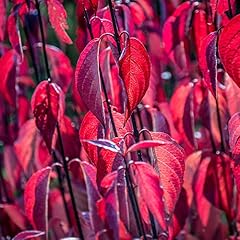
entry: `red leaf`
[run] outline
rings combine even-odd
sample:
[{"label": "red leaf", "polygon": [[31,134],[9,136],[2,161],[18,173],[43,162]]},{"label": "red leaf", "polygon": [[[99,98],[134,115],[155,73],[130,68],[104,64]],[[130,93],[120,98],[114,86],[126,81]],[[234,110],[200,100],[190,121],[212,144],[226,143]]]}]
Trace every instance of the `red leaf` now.
[{"label": "red leaf", "polygon": [[47,205],[50,177],[51,170],[50,166],[40,170],[33,174],[26,184],[25,187],[24,196],[24,200],[25,212],[34,229],[36,229],[47,232],[48,230],[47,218],[48,212],[48,203]]},{"label": "red leaf", "polygon": [[36,123],[37,128],[39,129],[48,148],[49,152],[51,152],[52,140],[58,118],[62,116],[64,103],[63,102],[63,97],[62,92],[58,85],[54,83],[50,83],[47,81],[42,81],[36,88],[32,97],[31,104]]},{"label": "red leaf", "polygon": [[21,208],[17,205],[11,204],[0,204],[0,208],[4,208],[3,209],[7,214],[10,218],[12,222],[16,224],[19,228],[23,230],[26,229],[27,225],[27,221],[26,217],[23,212]]},{"label": "red leaf", "polygon": [[142,99],[148,88],[149,84],[151,65],[149,57],[147,52],[144,46],[138,39],[134,38],[130,38],[128,42],[125,50],[120,58],[119,62],[120,68],[120,74],[124,82],[125,87],[127,94],[128,99],[126,112],[125,115],[125,124],[134,109]]},{"label": "red leaf", "polygon": [[7,2],[4,0],[0,0],[0,42],[3,42],[5,34],[6,18],[6,12]]},{"label": "red leaf", "polygon": [[[80,143],[77,129],[73,122],[72,123],[71,119],[64,115],[65,116],[62,116],[60,123],[60,128],[62,140],[64,148],[65,154],[69,159],[73,159],[74,158],[79,157],[80,149]],[[57,145],[60,153],[60,150],[59,141]]]},{"label": "red leaf", "polygon": [[168,134],[162,133],[152,132],[151,135],[152,139],[158,141],[168,143],[162,145],[156,146],[154,150],[156,155],[156,161],[155,166],[158,172],[159,172],[161,184],[163,188],[166,209],[169,214],[173,213],[175,206],[182,188],[184,173],[185,165],[184,160],[185,162],[185,155],[184,151]]},{"label": "red leaf", "polygon": [[193,24],[194,36],[194,40],[196,51],[198,57],[199,59],[200,53],[200,48],[202,41],[208,34],[207,18],[206,13],[205,11],[200,9],[201,10],[198,10],[194,11]]},{"label": "red leaf", "polygon": [[120,222],[119,215],[118,203],[117,190],[117,175],[115,175],[115,179],[110,179],[112,180],[112,184],[111,185],[105,193],[103,199],[99,200],[97,203],[97,208],[99,215],[104,223],[107,230],[108,236],[109,234],[110,239],[119,239],[119,220]]},{"label": "red leaf", "polygon": [[15,49],[17,53],[21,56],[23,56],[22,44],[21,39],[19,27],[17,21],[17,17],[19,13],[20,10],[24,9],[24,5],[20,6],[20,5],[14,8],[13,9],[11,13],[8,17],[7,24],[8,33],[9,37],[9,40],[11,44],[13,49]]},{"label": "red leaf", "polygon": [[186,146],[184,144],[184,149],[188,149],[190,153],[194,148],[195,142],[194,138],[193,127],[193,119],[194,115],[193,108],[193,91],[194,91],[193,87],[194,87],[193,83],[192,83],[188,81],[184,81],[176,88],[172,97],[170,101],[170,108],[173,116],[173,120],[175,124],[177,129],[181,135],[185,142]]},{"label": "red leaf", "polygon": [[80,95],[85,104],[88,108],[98,119],[105,126],[105,118],[103,105],[101,95],[101,90],[99,74],[99,39],[94,39],[88,43],[88,44],[81,53],[77,63],[75,75],[75,80],[77,83],[77,87]]},{"label": "red leaf", "polygon": [[50,22],[60,40],[68,44],[72,44],[72,41],[68,35],[66,31],[68,28],[67,20],[67,15],[66,11],[63,6],[59,0],[47,0],[47,5],[49,17]]},{"label": "red leaf", "polygon": [[77,0],[78,8],[78,15],[83,15],[84,8],[89,11],[91,10],[95,12],[96,13],[98,6],[98,1],[100,0]]},{"label": "red leaf", "polygon": [[137,151],[142,149],[149,148],[157,147],[165,144],[169,144],[169,142],[162,141],[156,140],[155,141],[151,140],[146,140],[139,142],[135,144],[128,148],[128,149],[126,153],[131,152]]},{"label": "red leaf", "polygon": [[229,143],[231,151],[233,155],[234,162],[234,166],[233,170],[234,176],[235,177],[238,190],[239,192],[240,190],[240,148],[240,143],[239,139],[240,135],[240,113],[238,112],[239,113],[235,113],[231,118],[228,124],[229,138]]},{"label": "red leaf", "polygon": [[230,148],[233,154],[237,154],[240,153],[239,143],[240,131],[240,112],[236,112],[231,118],[228,123],[229,138],[229,142]]},{"label": "red leaf", "polygon": [[178,71],[178,74],[186,74],[187,71],[188,73],[187,65],[189,60],[188,58],[188,54],[186,54],[186,49],[184,43],[185,38],[189,28],[190,22],[191,17],[190,19],[191,10],[193,9],[192,5],[190,1],[186,1],[178,6],[172,15],[165,21],[162,32],[163,34],[163,40],[165,48],[165,50],[170,59],[172,60],[176,67],[176,71]]},{"label": "red leaf", "polygon": [[32,120],[29,120],[20,128],[17,140],[15,141],[14,146],[16,154],[18,157],[19,162],[21,165],[25,173],[27,171],[29,164],[32,158],[33,153],[35,146],[34,141],[36,137],[37,131],[37,130],[34,119],[30,119]]},{"label": "red leaf", "polygon": [[[104,131],[103,127],[96,117],[89,111],[84,117],[83,121],[82,121],[79,133],[80,142],[82,138],[83,139],[88,140],[86,139],[92,140],[96,140],[104,137]],[[97,165],[98,157],[98,151],[97,147],[93,145],[86,142],[82,142],[84,149],[87,153],[88,154],[91,161],[96,165]]]},{"label": "red leaf", "polygon": [[225,70],[235,82],[238,86],[239,88],[240,86],[240,75],[238,70],[240,67],[240,50],[238,47],[240,39],[240,34],[239,30],[240,26],[240,15],[237,15],[224,27],[219,37],[218,47],[219,51],[220,60],[224,66]]},{"label": "red leaf", "polygon": [[47,45],[46,48],[48,57],[51,67],[51,74],[53,82],[58,84],[61,88],[64,93],[66,93],[72,81],[73,77],[73,69],[70,62],[69,58],[65,55],[63,51],[56,47],[51,45]]},{"label": "red leaf", "polygon": [[[120,152],[115,152],[111,150],[105,149],[107,148],[102,148],[99,153],[97,165],[97,182],[100,186],[100,183],[104,176],[105,176],[109,173],[116,170],[123,164],[124,160],[121,154],[118,153]],[[111,140],[118,146],[120,141],[123,139],[119,138],[115,138]]]},{"label": "red leaf", "polygon": [[90,213],[90,217],[91,223],[95,233],[102,230],[103,226],[101,221],[97,213],[97,208],[96,204],[97,202],[100,198],[100,196],[96,182],[96,168],[90,164],[86,162],[82,162],[79,160],[74,160],[72,161],[71,161],[69,166],[72,171],[76,171],[80,166],[80,169],[78,169],[82,172],[84,179],[86,187],[86,190],[88,202],[88,208]]},{"label": "red leaf", "polygon": [[203,78],[208,88],[216,99],[216,94],[217,74],[217,32],[211,32],[207,37],[203,39],[200,50],[199,62],[200,68],[203,74],[204,78]]},{"label": "red leaf", "polygon": [[[134,176],[142,198],[149,210],[157,220],[161,227],[164,232],[166,229],[165,211],[163,199],[163,191],[161,187],[160,186],[160,180],[158,175],[151,165],[143,162],[135,162],[131,167],[134,172],[135,170],[135,174]],[[149,201],[149,196],[151,196],[151,201]]]},{"label": "red leaf", "polygon": [[25,231],[24,231],[16,235],[13,239],[14,240],[25,240],[39,237],[45,235],[45,233],[40,231],[31,230],[27,230]]},{"label": "red leaf", "polygon": [[16,104],[16,91],[15,87],[16,79],[16,57],[17,57],[14,50],[11,50],[7,52],[0,58],[0,73],[1,71],[0,78],[0,92],[1,94],[4,98],[11,106],[15,106]]}]

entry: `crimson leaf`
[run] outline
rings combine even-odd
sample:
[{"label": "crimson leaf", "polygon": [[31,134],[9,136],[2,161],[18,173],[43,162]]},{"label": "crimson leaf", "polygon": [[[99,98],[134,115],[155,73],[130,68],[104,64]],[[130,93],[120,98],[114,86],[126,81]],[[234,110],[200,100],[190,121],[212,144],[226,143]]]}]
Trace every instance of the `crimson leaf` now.
[{"label": "crimson leaf", "polygon": [[49,185],[50,179],[51,167],[46,167],[34,173],[28,181],[25,186],[24,198],[25,212],[29,220],[34,228],[35,229],[47,232],[48,228],[47,220],[48,210],[48,203],[47,205],[48,197]]},{"label": "crimson leaf", "polygon": [[148,88],[149,84],[151,67],[151,63],[147,52],[144,46],[138,39],[131,37],[128,42],[119,61],[120,69],[120,74],[124,82],[125,87],[127,94],[128,99],[126,112],[125,117],[125,124],[134,109],[142,99]]},{"label": "crimson leaf", "polygon": [[32,97],[31,104],[36,123],[37,128],[39,129],[48,148],[49,152],[51,152],[53,133],[54,135],[55,128],[59,115],[61,115],[63,111],[63,98],[62,93],[60,88],[57,84],[53,83],[49,83],[48,81],[42,81],[37,87]]}]

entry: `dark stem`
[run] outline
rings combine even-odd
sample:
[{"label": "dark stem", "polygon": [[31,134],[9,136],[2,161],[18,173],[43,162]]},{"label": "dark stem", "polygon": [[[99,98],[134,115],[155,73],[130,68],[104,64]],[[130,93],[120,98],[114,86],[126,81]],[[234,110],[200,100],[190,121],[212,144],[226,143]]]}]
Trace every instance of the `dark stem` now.
[{"label": "dark stem", "polygon": [[[149,215],[152,229],[153,239],[158,239],[158,237],[155,223],[154,218],[151,212],[149,210]],[[144,126],[142,120],[140,111],[138,107],[137,108],[137,114],[139,121],[141,130],[142,128],[143,130]],[[147,157],[149,162],[151,163],[150,151],[151,150],[147,149]],[[143,139],[146,140],[145,132],[141,133],[143,134]],[[141,150],[140,153],[141,155]]]},{"label": "dark stem", "polygon": [[118,32],[117,23],[116,17],[114,11],[113,4],[112,6],[112,1],[110,0],[108,0],[109,6],[110,11],[113,25],[114,31],[114,35],[118,50],[120,56],[121,52],[121,48],[119,36]]},{"label": "dark stem", "polygon": [[[0,148],[0,181],[1,185],[0,183],[1,188],[0,191],[2,194],[1,189],[3,190],[3,195],[4,193],[5,197],[7,203],[11,203],[12,202],[8,194],[8,193],[4,179],[2,171],[3,169],[3,150],[2,146],[0,146],[1,150]],[[4,199],[2,197],[1,195],[0,201]]]},{"label": "dark stem", "polygon": [[[111,125],[112,123],[113,132],[115,137],[118,137],[117,131],[114,120],[111,107],[110,101],[108,97],[106,88],[102,72],[100,65],[99,68],[101,84],[103,89],[105,99],[107,106],[108,112],[110,117]],[[94,34],[93,36],[92,28],[90,23],[88,14],[86,10],[87,9],[84,9],[84,13],[87,26],[89,32],[92,40],[93,38],[94,40]]]},{"label": "dark stem", "polygon": [[[139,142],[140,138],[139,136],[139,132],[137,128],[136,117],[135,119],[134,111],[131,116],[132,123],[134,131],[134,135],[136,143]],[[138,159],[139,161],[143,161],[142,156],[142,154],[140,150],[138,150],[137,153]]]},{"label": "dark stem", "polygon": [[158,235],[157,232],[154,218],[151,212],[149,211],[150,220],[152,229],[153,239],[158,239]]},{"label": "dark stem", "polygon": [[233,14],[231,5],[231,1],[229,0],[228,1],[228,5],[229,9],[228,14],[231,20],[232,17],[233,19]]},{"label": "dark stem", "polygon": [[[72,204],[75,218],[76,220],[77,227],[79,234],[80,239],[84,240],[83,232],[81,226],[76,204],[73,192],[72,184],[71,183],[70,174],[69,174],[67,161],[65,157],[64,149],[60,129],[58,122],[57,121],[56,127],[59,141],[61,157],[62,157],[64,171],[66,176],[68,186]],[[48,60],[46,49],[46,44],[45,40],[44,33],[43,25],[41,16],[40,7],[38,1],[39,0],[35,0],[36,7],[38,12],[38,16],[40,28],[42,43],[43,52],[44,56],[44,60],[47,74],[48,80],[50,83],[51,81],[51,77]]]},{"label": "dark stem", "polygon": [[[59,184],[59,188],[63,202],[66,215],[69,226],[70,228],[72,225],[72,224],[70,216],[67,205],[67,201],[65,195],[65,191],[63,183],[63,179],[61,171],[61,170],[57,165],[56,169],[58,177]],[[59,162],[56,155],[55,151],[53,149],[52,153],[52,157],[53,155],[54,162],[58,163]]]},{"label": "dark stem", "polygon": [[76,221],[77,226],[80,238],[80,239],[84,240],[83,232],[81,227],[80,220],[78,214],[76,203],[75,199],[71,182],[70,175],[68,169],[68,163],[65,157],[64,149],[62,139],[60,130],[59,125],[57,122],[56,126],[59,142],[60,147],[60,151],[63,163],[63,166],[67,181],[67,183],[69,190],[70,195],[73,208],[74,214]]},{"label": "dark stem", "polygon": [[25,34],[28,44],[30,55],[32,62],[33,67],[35,75],[36,81],[38,84],[40,81],[38,71],[35,59],[33,48],[31,44],[29,33],[30,32],[29,30],[29,26],[27,22],[26,24],[26,18],[25,21],[24,30]]},{"label": "dark stem", "polygon": [[130,173],[129,169],[128,164],[125,158],[124,159],[126,167],[126,180],[128,192],[130,199],[134,214],[138,230],[139,235],[142,236],[144,240],[147,240],[146,236],[142,219],[139,207],[137,200],[137,198],[134,190],[133,183]]},{"label": "dark stem", "polygon": [[41,14],[40,8],[38,0],[35,0],[35,5],[38,13],[38,17],[40,29],[41,35],[42,44],[44,59],[47,75],[48,81],[51,82],[51,77],[48,61],[46,49],[46,44],[45,40],[43,24]]},{"label": "dark stem", "polygon": [[217,119],[219,130],[221,141],[221,149],[220,147],[221,152],[225,152],[224,138],[222,128],[221,118],[219,106],[218,100],[218,96],[216,99],[216,105]]},{"label": "dark stem", "polygon": [[[133,184],[126,159],[124,158],[125,159],[126,171],[126,178],[128,191],[133,209],[134,210],[134,214],[138,229],[140,236],[143,236],[143,240],[147,240],[140,211],[136,196],[134,190]],[[109,6],[110,11],[113,25],[114,31],[114,35],[118,50],[119,56],[121,55],[121,49],[120,42],[117,25],[117,22],[113,7],[111,0],[108,0]],[[138,132],[136,124],[136,120],[133,124],[134,131],[135,133]],[[135,137],[136,139],[138,137],[139,140],[139,132],[137,136],[136,134]],[[131,117],[134,118],[135,121],[135,117]]]}]

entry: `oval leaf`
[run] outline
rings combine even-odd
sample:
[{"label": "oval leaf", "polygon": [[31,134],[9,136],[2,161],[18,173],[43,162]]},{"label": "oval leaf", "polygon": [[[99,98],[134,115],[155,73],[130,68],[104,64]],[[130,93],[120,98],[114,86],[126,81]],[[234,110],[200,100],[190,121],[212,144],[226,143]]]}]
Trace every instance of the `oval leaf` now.
[{"label": "oval leaf", "polygon": [[200,50],[199,62],[201,71],[202,71],[204,78],[203,78],[208,88],[216,99],[216,94],[217,74],[217,32],[211,32],[207,37],[203,39]]},{"label": "oval leaf", "polygon": [[14,107],[16,103],[16,91],[15,87],[16,79],[16,55],[14,50],[11,50],[7,52],[0,58],[0,73],[1,71],[0,78],[0,92],[1,94],[7,102],[9,104]]},{"label": "oval leaf", "polygon": [[156,157],[156,161],[155,168],[159,173],[162,187],[163,187],[165,203],[166,209],[169,214],[173,213],[175,206],[182,188],[184,173],[185,165],[184,160],[185,162],[185,153],[181,146],[172,139],[168,134],[163,133],[151,132],[151,136],[153,140],[163,141],[169,144],[160,145],[154,148],[154,150]]},{"label": "oval leaf", "polygon": [[125,87],[127,94],[128,99],[126,112],[125,115],[125,124],[134,109],[142,99],[148,89],[150,77],[151,65],[149,57],[147,52],[144,46],[138,39],[134,38],[130,38],[128,42],[125,50],[120,58],[119,62],[120,68],[120,74],[124,82]]},{"label": "oval leaf", "polygon": [[49,185],[50,179],[51,167],[47,167],[45,168],[40,170],[33,174],[26,184],[25,186],[24,199],[25,213],[34,228],[35,229],[47,232],[48,230],[47,224],[48,206],[48,199]]},{"label": "oval leaf", "polygon": [[88,43],[88,44],[81,53],[77,63],[75,75],[75,79],[78,91],[88,109],[94,114],[103,125],[105,125],[105,120],[104,109],[101,96],[101,89],[99,75],[99,39],[94,39]]},{"label": "oval leaf", "polygon": [[31,104],[36,123],[37,128],[39,129],[48,148],[49,152],[51,152],[52,140],[56,125],[58,118],[63,107],[63,98],[62,93],[60,88],[57,84],[53,83],[49,83],[48,81],[42,81],[37,87],[32,97]]},{"label": "oval leaf", "polygon": [[98,151],[97,147],[85,141],[81,141],[82,140],[81,139],[90,140],[95,140],[100,139],[104,137],[104,130],[102,125],[99,121],[93,114],[93,113],[89,111],[86,115],[85,115],[80,127],[79,136],[80,140],[91,161],[96,165],[97,165],[98,157]]},{"label": "oval leaf", "polygon": [[218,47],[219,51],[220,60],[224,66],[225,70],[238,86],[239,88],[240,86],[240,76],[239,72],[240,64],[240,50],[238,46],[239,46],[240,36],[239,27],[240,29],[240,15],[237,15],[224,27],[219,37]]},{"label": "oval leaf", "polygon": [[[135,175],[134,176],[140,192],[142,199],[146,204],[149,210],[157,220],[163,230],[166,230],[165,211],[163,200],[163,191],[160,186],[159,176],[158,175],[151,165],[143,162],[137,162],[132,165],[131,166],[134,171],[135,171]],[[149,201],[149,196],[151,196],[151,201]]]},{"label": "oval leaf", "polygon": [[49,17],[50,22],[52,26],[56,32],[57,35],[60,40],[68,44],[72,44],[72,41],[68,35],[66,31],[68,29],[68,25],[66,20],[67,16],[66,10],[64,8],[62,4],[59,0],[47,0],[47,5]]}]

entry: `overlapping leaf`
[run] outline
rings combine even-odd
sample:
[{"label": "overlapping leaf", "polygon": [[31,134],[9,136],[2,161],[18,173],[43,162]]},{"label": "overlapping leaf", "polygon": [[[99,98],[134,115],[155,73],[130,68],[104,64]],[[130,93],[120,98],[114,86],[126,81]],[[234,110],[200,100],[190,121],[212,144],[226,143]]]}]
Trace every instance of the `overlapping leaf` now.
[{"label": "overlapping leaf", "polygon": [[232,152],[234,161],[234,167],[233,171],[236,181],[237,186],[239,191],[240,191],[240,168],[240,143],[239,139],[240,135],[240,113],[238,112],[234,114],[229,121],[228,125],[229,137],[229,142],[230,148]]},{"label": "overlapping leaf", "polygon": [[70,62],[69,58],[65,55],[63,51],[56,47],[51,45],[47,45],[46,48],[47,53],[48,57],[50,63],[52,80],[60,86],[64,93],[66,93],[72,81],[73,77],[73,69]]},{"label": "overlapping leaf", "polygon": [[[104,130],[102,125],[99,121],[93,114],[93,113],[89,111],[85,116],[81,124],[81,125],[79,133],[80,142],[82,139],[87,140],[95,140],[100,139],[104,137]],[[98,151],[97,147],[85,141],[83,141],[82,144],[85,150],[89,156],[90,160],[96,165],[97,165],[98,157]]]},{"label": "overlapping leaf", "polygon": [[28,181],[25,186],[24,199],[25,212],[34,229],[43,231],[47,232],[48,230],[47,215],[48,217],[48,196],[50,177],[51,170],[50,166],[40,170],[34,173]]},{"label": "overlapping leaf", "polygon": [[175,206],[182,188],[184,174],[185,164],[185,153],[181,146],[176,143],[168,134],[162,133],[152,132],[151,135],[152,139],[162,142],[166,142],[166,144],[161,144],[154,149],[156,155],[156,159],[155,168],[159,172],[161,184],[163,188],[165,202],[165,206],[168,213],[171,214],[173,213]]},{"label": "overlapping leaf", "polygon": [[203,39],[200,50],[199,62],[202,73],[203,73],[204,81],[211,92],[216,99],[216,94],[217,74],[217,32],[211,32],[207,37]]},{"label": "overlapping leaf", "polygon": [[4,98],[6,102],[12,106],[15,106],[16,102],[16,91],[15,87],[16,81],[16,68],[17,58],[16,54],[14,50],[11,50],[7,52],[0,58],[0,73],[1,71],[0,78],[0,92],[1,94]]},{"label": "overlapping leaf", "polygon": [[104,126],[105,124],[105,117],[103,105],[101,95],[101,90],[99,74],[99,39],[94,39],[88,43],[88,44],[81,53],[77,63],[75,74],[75,79],[78,91],[88,109],[93,113]]},{"label": "overlapping leaf", "polygon": [[219,51],[220,60],[224,66],[225,70],[235,82],[238,86],[239,88],[240,86],[240,75],[238,70],[240,67],[240,50],[238,46],[239,46],[240,34],[239,30],[240,26],[240,15],[237,15],[224,27],[219,37],[218,47]]},{"label": "overlapping leaf", "polygon": [[135,108],[141,100],[148,89],[150,76],[151,66],[150,60],[147,52],[144,46],[140,41],[135,38],[130,38],[125,49],[123,54],[120,58],[119,62],[120,68],[120,74],[124,82],[125,87],[127,94],[128,99],[126,112],[125,115],[125,123]]},{"label": "overlapping leaf", "polygon": [[[143,162],[137,162],[130,166],[135,171],[135,175],[136,183],[139,189],[142,198],[149,210],[157,220],[161,227],[163,231],[166,230],[166,226],[165,211],[163,199],[163,191],[161,187],[160,186],[160,180],[158,175],[151,165]],[[151,196],[151,201],[149,201],[149,196]]]},{"label": "overlapping leaf", "polygon": [[58,118],[63,114],[63,109],[64,105],[63,100],[63,96],[60,88],[57,84],[53,83],[49,83],[48,81],[42,81],[37,87],[32,97],[31,103],[34,116],[36,121],[36,125],[38,129],[39,129],[48,148],[49,152],[51,152],[52,140]]},{"label": "overlapping leaf", "polygon": [[49,17],[50,22],[56,33],[59,39],[64,42],[68,44],[71,44],[72,42],[66,31],[68,29],[67,18],[67,14],[62,4],[59,0],[47,0],[47,5]]}]

